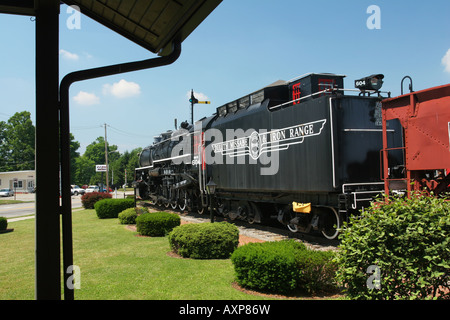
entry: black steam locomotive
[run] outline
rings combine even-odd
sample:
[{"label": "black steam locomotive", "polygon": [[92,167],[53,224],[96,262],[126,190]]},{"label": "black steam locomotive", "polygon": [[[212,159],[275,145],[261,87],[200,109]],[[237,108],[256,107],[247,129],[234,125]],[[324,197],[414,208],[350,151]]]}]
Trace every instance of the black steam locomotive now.
[{"label": "black steam locomotive", "polygon": [[[202,213],[212,204],[216,214],[233,219],[242,219],[252,223],[263,223],[270,219],[276,219],[294,232],[320,232],[329,239],[335,239],[342,221],[367,206],[372,199],[383,190],[384,185],[381,180],[380,151],[382,147],[381,88],[383,75],[375,75],[355,81],[356,89],[344,89],[344,76],[332,74],[309,74],[290,81],[278,81],[264,88],[218,108],[216,113],[193,124],[185,122],[174,131],[168,131],[155,138],[154,143],[143,150],[140,156],[140,168],[136,168],[135,188],[138,197],[155,201],[159,205],[186,210],[195,210]],[[400,123],[393,121],[389,124],[388,136],[389,144],[400,145],[402,140]],[[392,153],[390,163],[402,163],[402,155]],[[208,187],[214,185],[216,190],[212,197],[208,195]]]}]

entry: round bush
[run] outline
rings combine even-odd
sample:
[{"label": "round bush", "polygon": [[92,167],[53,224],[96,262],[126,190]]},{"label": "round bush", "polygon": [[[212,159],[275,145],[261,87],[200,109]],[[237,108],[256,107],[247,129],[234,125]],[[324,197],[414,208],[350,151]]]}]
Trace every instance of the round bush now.
[{"label": "round bush", "polygon": [[180,225],[180,217],[176,214],[169,213],[163,212],[157,212],[155,213],[145,213],[141,215],[136,218],[136,226],[137,232],[142,235],[155,237],[159,237],[164,236],[171,232],[174,228]]},{"label": "round bush", "polygon": [[337,275],[339,280],[346,289],[347,295],[353,299],[407,299],[450,298],[449,282],[450,276],[450,203],[444,199],[429,197],[422,195],[412,195],[411,199],[397,198],[390,198],[388,204],[383,201],[374,203],[357,218],[353,218],[346,224],[340,237],[341,242],[340,249],[336,258],[339,268]]},{"label": "round bush", "polygon": [[6,230],[7,228],[8,222],[7,224],[7,219],[4,217],[0,217],[0,231]]},{"label": "round bush", "polygon": [[94,207],[96,211],[98,218],[102,219],[113,218],[118,218],[119,213],[126,209],[134,207],[134,199],[104,199],[95,203]]},{"label": "round bush", "polygon": [[91,193],[86,193],[81,197],[81,201],[84,208],[87,209],[94,209],[94,207],[95,203],[99,201],[99,200],[112,198],[112,195],[108,193],[93,192]]},{"label": "round bush", "polygon": [[231,257],[235,270],[237,283],[242,286],[251,289],[263,292],[278,293],[291,293],[294,291],[299,291],[311,293],[318,292],[326,292],[336,291],[336,287],[334,277],[336,271],[336,267],[332,260],[335,255],[331,252],[308,250],[305,245],[293,240],[285,240],[284,241],[257,243],[251,243],[238,248]]},{"label": "round bush", "polygon": [[185,224],[174,229],[169,235],[169,242],[173,251],[183,257],[198,259],[228,259],[239,244],[239,230],[235,225],[225,222],[219,223],[207,223]]},{"label": "round bush", "polygon": [[234,266],[238,284],[246,288],[275,293],[285,293],[294,290],[297,284],[296,281],[298,277],[298,269],[295,257],[297,252],[306,250],[306,247],[301,243],[293,241],[276,241],[278,242],[251,243],[238,248],[231,257],[232,262]]},{"label": "round bush", "polygon": [[120,224],[135,224],[137,216],[138,216],[136,208],[129,208],[119,213],[118,217]]}]

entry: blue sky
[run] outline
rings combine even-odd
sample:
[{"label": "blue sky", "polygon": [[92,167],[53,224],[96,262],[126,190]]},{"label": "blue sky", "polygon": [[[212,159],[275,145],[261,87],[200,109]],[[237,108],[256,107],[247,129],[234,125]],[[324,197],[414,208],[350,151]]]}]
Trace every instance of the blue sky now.
[{"label": "blue sky", "polygon": [[[108,142],[119,146],[121,152],[151,144],[153,136],[172,128],[176,117],[179,123],[190,118],[189,91],[194,88],[199,99],[209,99],[212,104],[195,106],[195,119],[211,115],[217,107],[263,87],[280,79],[288,80],[309,72],[327,72],[347,75],[345,86],[352,89],[354,80],[370,74],[381,73],[385,75],[384,90],[390,90],[394,96],[400,94],[400,82],[403,76],[409,75],[414,79],[414,90],[450,83],[450,0],[418,1],[347,0],[343,1],[257,0],[225,0],[184,42],[180,59],[170,66],[80,82],[71,86],[70,99],[71,131],[82,145],[79,151],[83,153],[86,146],[104,133],[103,123],[108,124]],[[0,14],[0,120],[5,121],[17,111],[29,110],[35,118],[35,23],[28,17]],[[67,6],[62,6],[60,17],[60,78],[71,71],[149,58],[155,55],[82,15],[80,29],[69,29],[66,23],[73,13],[66,13]],[[369,29],[366,22],[373,15],[366,10],[373,4],[380,8],[380,29]]]}]

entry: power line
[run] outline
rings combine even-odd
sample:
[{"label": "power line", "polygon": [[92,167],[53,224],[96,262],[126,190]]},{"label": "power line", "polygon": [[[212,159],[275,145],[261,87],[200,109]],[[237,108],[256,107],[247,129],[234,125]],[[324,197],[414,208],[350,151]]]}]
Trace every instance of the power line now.
[{"label": "power line", "polygon": [[151,138],[154,136],[152,135],[148,135],[133,133],[128,132],[114,127],[110,125],[107,126],[110,127],[114,131],[119,134],[130,136],[137,136],[147,138]]},{"label": "power line", "polygon": [[77,130],[75,131],[82,130],[86,130],[97,129],[103,127],[103,125],[96,125],[94,126],[82,126],[72,127],[71,130]]}]

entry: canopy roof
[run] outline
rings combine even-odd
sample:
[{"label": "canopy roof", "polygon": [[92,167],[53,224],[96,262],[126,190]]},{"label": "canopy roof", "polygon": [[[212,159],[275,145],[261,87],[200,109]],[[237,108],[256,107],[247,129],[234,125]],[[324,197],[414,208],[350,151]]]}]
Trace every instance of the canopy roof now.
[{"label": "canopy roof", "polygon": [[[171,44],[173,40],[184,41],[199,24],[220,4],[222,0],[129,0],[125,1],[117,0],[63,0],[68,5],[75,5],[79,7],[82,13],[154,53],[165,55],[171,52]],[[0,12],[7,13],[29,15],[35,15],[34,0],[0,0]]]}]

